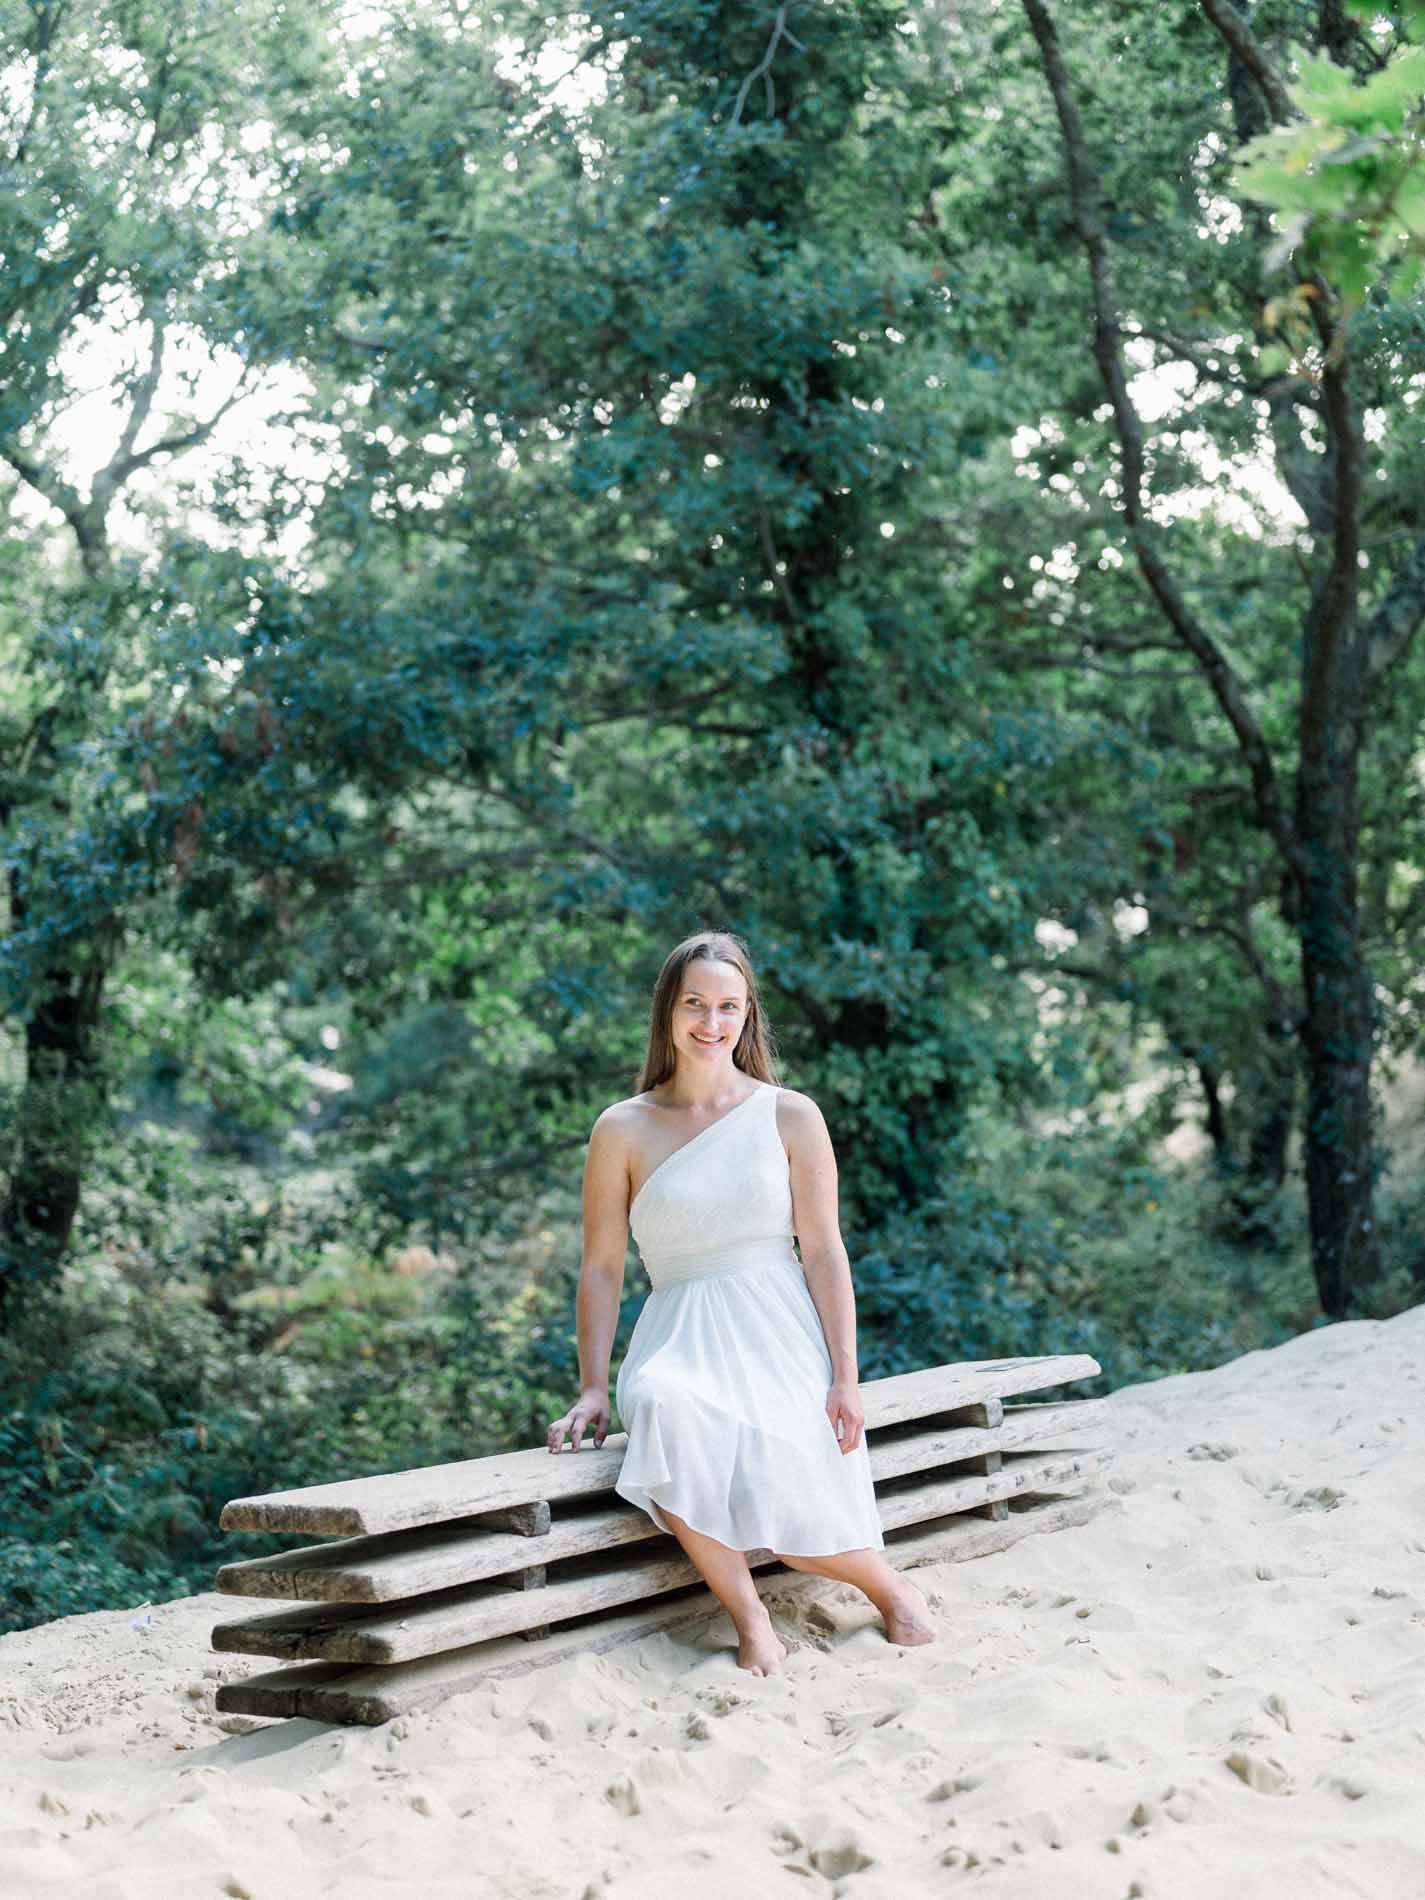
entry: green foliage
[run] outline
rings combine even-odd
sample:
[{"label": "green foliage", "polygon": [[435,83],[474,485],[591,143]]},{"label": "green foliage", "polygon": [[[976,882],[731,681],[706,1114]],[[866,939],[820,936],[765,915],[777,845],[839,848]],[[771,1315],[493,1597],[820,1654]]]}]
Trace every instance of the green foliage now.
[{"label": "green foliage", "polygon": [[[60,1288],[30,1305],[0,1343],[0,1601],[0,1629],[209,1588],[218,1563],[271,1548],[273,1540],[219,1534],[221,1504],[245,1493],[537,1444],[574,1389],[578,1368],[572,1320],[578,1244],[577,1210],[567,1192],[513,1250],[487,1253],[406,1248],[378,1257],[330,1234],[326,1217],[344,1199],[340,1184],[328,1183],[329,1208],[296,1176],[275,1227],[257,1231],[230,1205],[231,1167],[194,1166],[183,1187],[190,1225],[173,1247],[188,1273],[123,1240],[129,1208],[113,1182],[94,1198],[104,1211]],[[1066,1397],[1207,1366],[1280,1341],[1311,1321],[1312,1299],[1300,1214],[1282,1205],[1289,1240],[1279,1254],[1249,1257],[1212,1239],[1213,1197],[1200,1178],[1151,1158],[1131,1133],[1105,1126],[1049,1141],[1033,1126],[1013,1128],[992,1117],[976,1124],[952,1183],[930,1216],[893,1222],[867,1247],[851,1235],[863,1379],[932,1362],[1061,1351],[1094,1353],[1104,1372]],[[1425,1261],[1407,1259],[1420,1209],[1403,1206],[1390,1228],[1400,1236],[1402,1288],[1425,1291]],[[615,1348],[615,1371],[643,1293],[642,1273],[630,1268]]]},{"label": "green foliage", "polygon": [[[1359,308],[1376,282],[1385,282],[1392,298],[1405,300],[1417,293],[1425,263],[1425,105],[1425,9],[1404,7],[1416,43],[1396,43],[1364,80],[1329,56],[1294,45],[1287,51],[1297,78],[1285,88],[1300,118],[1252,138],[1240,153],[1235,182],[1240,192],[1281,212],[1280,233],[1267,259],[1271,268],[1293,255],[1304,274],[1320,272],[1334,289],[1344,316]],[[1303,313],[1284,303],[1269,327],[1285,329],[1301,354],[1310,332]],[[1387,27],[1378,7],[1353,8],[1368,30]]]},{"label": "green foliage", "polygon": [[0,1342],[0,1521],[0,1629],[20,1628],[52,1616],[209,1588],[217,1564],[265,1542],[219,1535],[218,1516],[228,1497],[349,1474],[475,1456],[538,1439],[578,1367],[566,1337],[571,1296],[566,1273],[546,1282],[547,1243],[529,1242],[513,1257],[439,1256],[417,1246],[377,1259],[330,1235],[335,1206],[308,1192],[304,1204],[234,1203],[231,1166],[191,1165],[183,1185],[187,1216],[167,1258],[137,1242],[118,1183],[97,1185],[90,1233],[62,1285],[32,1298]]},{"label": "green foliage", "polygon": [[[761,971],[788,1082],[820,1100],[836,1137],[867,1378],[934,1360],[1088,1349],[1111,1385],[1208,1365],[1316,1322],[1289,1134],[1298,1111],[1300,949],[1221,708],[1151,615],[1121,511],[1121,458],[1087,350],[1086,290],[1055,117],[1017,8],[603,4],[569,21],[520,5],[489,21],[435,0],[384,11],[345,36],[325,3],[198,15],[90,1],[9,20],[10,120],[0,452],[12,474],[0,547],[0,811],[4,811],[0,1172],[13,1190],[57,1164],[82,1197],[72,1241],[23,1258],[49,1289],[5,1321],[0,1576],[15,1622],[209,1583],[225,1496],[536,1442],[573,1393],[578,1170],[594,1115],[634,1087],[650,982],[670,941],[705,923],[744,933]],[[1260,350],[1266,215],[1230,194],[1255,111],[1198,11],[1132,3],[1063,13],[1134,375],[1176,392],[1147,434],[1153,532],[1230,658],[1285,782],[1299,737],[1293,681],[1329,490],[1318,396],[1293,356]],[[1362,539],[1363,611],[1385,600],[1422,525],[1416,394],[1425,330],[1398,263],[1418,251],[1418,50],[1395,37],[1359,83],[1316,52],[1295,57],[1302,124],[1273,142],[1275,206],[1355,310],[1352,369],[1373,429]],[[1425,807],[1418,652],[1373,712],[1361,782],[1361,933],[1382,995],[1381,1051],[1419,1047]],[[250,387],[280,371],[283,430],[190,471],[182,452],[207,440],[195,393],[150,388],[142,349],[114,379],[126,440],[91,488],[68,465],[62,419],[86,325],[107,308],[129,338],[188,333]],[[1372,1311],[1420,1297],[1419,1208],[1399,1189],[1380,1208],[1389,1266]],[[588,86],[578,97],[544,86],[527,60],[559,33]],[[1205,1107],[1219,1111],[1210,1161],[1170,1162],[1161,1143]],[[1281,333],[1302,345],[1312,301],[1281,287]],[[70,1004],[83,1019],[66,1049],[44,1044]],[[639,1304],[631,1273],[615,1356]]]}]

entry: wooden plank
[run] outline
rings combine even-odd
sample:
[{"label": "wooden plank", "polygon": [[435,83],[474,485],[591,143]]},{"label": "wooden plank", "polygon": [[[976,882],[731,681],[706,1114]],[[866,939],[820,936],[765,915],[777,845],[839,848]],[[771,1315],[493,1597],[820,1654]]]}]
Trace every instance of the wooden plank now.
[{"label": "wooden plank", "polygon": [[[223,1565],[215,1581],[218,1591],[247,1598],[364,1603],[390,1602],[499,1576],[528,1560],[527,1538],[485,1528],[484,1515],[446,1525],[331,1542]],[[1003,1423],[995,1429],[939,1425],[917,1432],[902,1424],[866,1441],[875,1482],[950,1464],[994,1450],[1006,1452],[1035,1444],[1088,1447],[1108,1417],[1104,1400],[1074,1400],[1004,1409]],[[539,1546],[544,1563],[598,1549],[611,1549],[667,1536],[644,1511],[621,1500],[597,1510],[579,1509],[552,1521]]]},{"label": "wooden plank", "polygon": [[369,1535],[470,1517],[486,1510],[542,1498],[553,1502],[611,1489],[626,1447],[626,1433],[610,1433],[601,1448],[586,1440],[577,1454],[571,1448],[556,1457],[545,1449],[521,1450],[444,1465],[425,1467],[232,1500],[222,1509],[221,1529],[340,1536]]},{"label": "wooden plank", "polygon": [[[626,1433],[610,1434],[601,1448],[590,1444],[555,1455],[541,1448],[238,1499],[226,1504],[220,1519],[222,1529],[337,1536],[367,1535],[436,1523],[542,1498],[554,1501],[611,1490],[626,1448]],[[859,1389],[868,1428],[922,1418],[985,1399],[1042,1389],[1096,1375],[1102,1368],[1089,1354],[1049,1355],[933,1367],[866,1383]]]},{"label": "wooden plank", "polygon": [[860,1387],[867,1426],[881,1427],[908,1420],[921,1419],[979,1401],[1038,1390],[1098,1375],[1102,1367],[1089,1354],[1064,1354],[945,1365],[877,1380]]},{"label": "wooden plank", "polygon": [[598,1610],[640,1601],[696,1582],[699,1574],[671,1537],[664,1552],[625,1564],[598,1552],[593,1559],[571,1560],[580,1569],[530,1593],[505,1590],[496,1583],[483,1583],[378,1607],[326,1604],[213,1626],[212,1645],[218,1651],[273,1656],[293,1661],[303,1659],[386,1664],[428,1655]]},{"label": "wooden plank", "polygon": [[524,1537],[542,1536],[548,1533],[551,1523],[551,1509],[547,1500],[540,1499],[532,1502],[480,1513],[476,1521],[491,1530],[515,1532]]},{"label": "wooden plank", "polygon": [[[213,1626],[212,1645],[218,1651],[276,1656],[291,1661],[306,1659],[390,1665],[658,1595],[697,1581],[699,1573],[674,1540],[664,1534],[663,1547],[645,1556],[634,1550],[623,1561],[600,1552],[572,1560],[540,1590],[525,1593],[486,1583],[377,1606],[329,1603]],[[969,1511],[1023,1491],[1084,1483],[1098,1467],[1099,1453],[1026,1453],[992,1476],[934,1474],[927,1480],[903,1479],[893,1493],[878,1501],[882,1522],[888,1530],[955,1511]],[[748,1552],[748,1567],[757,1568],[777,1561],[769,1550]]]},{"label": "wooden plank", "polygon": [[905,1488],[893,1487],[877,1495],[878,1508],[885,1534],[953,1513],[990,1515],[987,1506],[998,1504],[995,1521],[1004,1516],[1009,1507],[1008,1501],[1022,1494],[1076,1492],[1093,1480],[1112,1459],[1112,1453],[1100,1451],[1013,1455],[989,1473],[966,1472],[934,1475]]},{"label": "wooden plank", "polygon": [[[1002,1407],[1002,1422],[992,1428],[938,1420],[920,1427],[902,1424],[867,1437],[868,1452],[875,1482],[910,1472],[956,1463],[995,1450],[1005,1452],[1032,1446],[1052,1446],[1056,1448],[1093,1448],[1108,1422],[1107,1404],[1101,1399],[1060,1401],[1040,1406]],[[968,1407],[950,1415],[962,1419]]]},{"label": "wooden plank", "polygon": [[1101,1512],[1121,1512],[1124,1502],[1110,1493],[1092,1490],[1083,1495],[1061,1498],[1028,1496],[1012,1500],[1006,1519],[993,1522],[971,1516],[953,1517],[912,1529],[899,1538],[887,1538],[885,1557],[898,1568],[907,1569],[942,1561],[964,1561],[1008,1547],[1026,1536],[1085,1524]]},{"label": "wooden plank", "polygon": [[290,1718],[299,1715],[299,1693],[302,1688],[340,1681],[350,1673],[349,1666],[329,1663],[308,1663],[265,1672],[259,1675],[219,1686],[214,1705],[219,1712],[271,1718]]},{"label": "wooden plank", "polygon": [[[468,1688],[551,1665],[572,1654],[597,1654],[649,1635],[673,1632],[707,1622],[722,1607],[704,1586],[676,1600],[652,1603],[556,1629],[539,1644],[526,1644],[519,1634],[479,1644],[472,1648],[382,1668],[365,1668],[338,1664],[308,1663],[260,1673],[217,1689],[217,1710],[281,1718],[300,1715],[316,1720],[346,1723],[381,1723],[396,1715],[431,1707]],[[314,1702],[301,1692],[332,1688],[333,1700]]]},{"label": "wooden plank", "polygon": [[[215,1587],[221,1592],[246,1597],[373,1603],[392,1601],[501,1575],[528,1561],[530,1546],[525,1537],[483,1531],[470,1519],[447,1525],[332,1542],[225,1565],[219,1570]],[[621,1500],[617,1504],[554,1522],[538,1545],[543,1563],[597,1549],[613,1549],[654,1537],[667,1536],[645,1512]]]},{"label": "wooden plank", "polygon": [[[262,1673],[218,1689],[218,1710],[279,1717],[291,1715],[337,1724],[380,1724],[395,1717],[421,1711],[504,1677],[555,1664],[572,1654],[600,1653],[653,1634],[690,1634],[724,1612],[707,1588],[700,1588],[675,1602],[652,1605],[556,1631],[540,1645],[521,1645],[514,1637],[476,1644],[454,1652],[385,1667],[355,1668],[317,1663]],[[1099,1511],[1122,1511],[1122,1501],[1107,1494],[1058,1500],[1016,1500],[1006,1521],[993,1523],[970,1517],[947,1520],[888,1538],[885,1555],[895,1567],[908,1569],[936,1562],[963,1561],[1004,1549],[1026,1536],[1086,1523]],[[811,1594],[823,1580],[778,1566],[774,1573],[756,1577],[759,1591],[775,1583],[779,1597]],[[268,1707],[265,1684],[277,1684]]]}]

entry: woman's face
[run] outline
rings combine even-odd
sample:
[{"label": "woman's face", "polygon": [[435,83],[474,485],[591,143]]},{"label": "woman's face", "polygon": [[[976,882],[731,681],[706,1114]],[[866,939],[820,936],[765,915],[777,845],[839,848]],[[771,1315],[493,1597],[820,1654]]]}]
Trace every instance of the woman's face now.
[{"label": "woman's face", "polygon": [[735,964],[699,957],[685,966],[680,989],[675,997],[672,1015],[672,1038],[679,1058],[700,1067],[729,1063],[746,1018],[748,1004],[746,982]]}]

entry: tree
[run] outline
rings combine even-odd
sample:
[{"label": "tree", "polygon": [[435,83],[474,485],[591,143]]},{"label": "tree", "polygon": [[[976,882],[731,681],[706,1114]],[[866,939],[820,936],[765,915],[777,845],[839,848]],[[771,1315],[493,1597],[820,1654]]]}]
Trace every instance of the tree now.
[{"label": "tree", "polygon": [[[105,982],[135,901],[154,888],[138,865],[109,862],[104,844],[115,841],[95,756],[121,705],[142,697],[153,682],[145,648],[154,588],[151,559],[115,541],[114,520],[141,476],[200,446],[253,384],[251,358],[226,397],[200,415],[184,402],[184,371],[164,386],[173,343],[204,313],[207,290],[241,249],[246,218],[236,187],[245,176],[261,189],[260,137],[273,92],[301,92],[320,70],[323,0],[275,18],[260,9],[229,10],[217,27],[205,9],[42,1],[7,11],[0,63],[6,75],[3,246],[6,263],[0,318],[6,340],[6,391],[0,414],[0,459],[69,541],[38,573],[11,558],[2,634],[7,659],[0,782],[8,916],[2,961],[6,1005],[22,1022],[19,1089],[5,1157],[8,1181],[0,1211],[0,1310],[22,1277],[54,1274],[79,1204],[84,1155],[103,1114],[104,1065],[98,1037]],[[66,357],[117,323],[129,323],[139,346],[112,380],[119,432],[85,492],[66,470],[61,423],[72,393]],[[180,858],[194,815],[167,823]]]},{"label": "tree", "polygon": [[[1043,0],[1023,0],[1062,137],[1067,220],[1087,264],[1091,317],[1089,349],[1108,402],[1118,451],[1123,538],[1170,636],[1200,670],[1238,750],[1256,820],[1280,867],[1282,908],[1299,941],[1304,1008],[1297,1024],[1307,1072],[1305,1162],[1315,1271],[1324,1310],[1339,1317],[1380,1272],[1373,1194],[1377,1170],[1369,1077],[1376,1030],[1372,982],[1361,944],[1359,774],[1371,719],[1425,617],[1425,541],[1417,505],[1397,493],[1389,527],[1415,513],[1413,544],[1363,602],[1362,553],[1372,541],[1381,552],[1380,507],[1367,505],[1368,446],[1362,420],[1365,394],[1389,372],[1390,311],[1379,311],[1374,346],[1350,350],[1346,320],[1364,291],[1359,230],[1354,224],[1327,256],[1353,262],[1338,288],[1304,255],[1297,299],[1315,332],[1314,353],[1302,352],[1289,398],[1322,429],[1324,461],[1305,485],[1289,443],[1279,456],[1288,484],[1303,504],[1311,536],[1299,644],[1294,791],[1288,798],[1283,766],[1226,646],[1196,602],[1150,505],[1145,432],[1124,365],[1126,320],[1104,206],[1105,190],[1052,15]],[[1328,88],[1321,117],[1339,130],[1338,147],[1362,126],[1399,130],[1408,100],[1419,92],[1413,48],[1387,85],[1379,83],[1390,61],[1365,41],[1378,79]],[[1293,112],[1292,94],[1235,10],[1217,0],[1204,0],[1203,10],[1275,118]],[[1216,297],[1210,314],[1223,326],[1261,330],[1261,308],[1244,310],[1241,295]],[[1322,8],[1320,36],[1331,60],[1345,64],[1359,44],[1358,32],[1329,30],[1337,10]],[[1191,339],[1191,355],[1232,357],[1231,345],[1220,337]],[[1230,73],[1226,97],[1242,98],[1241,75]],[[1322,60],[1312,68],[1320,100]]]},{"label": "tree", "polygon": [[[599,1034],[613,1004],[637,1025],[660,946],[703,921],[745,930],[766,972],[794,1074],[848,1111],[840,1128],[848,1211],[871,1224],[938,1192],[970,1098],[992,1084],[1033,1087],[1032,1001],[993,961],[1030,931],[1040,774],[1067,770],[1042,722],[970,687],[941,543],[924,525],[957,480],[962,443],[942,392],[959,367],[946,292],[907,209],[925,190],[918,120],[935,102],[904,53],[904,8],[874,4],[843,12],[791,7],[764,24],[728,7],[594,9],[582,58],[605,85],[579,113],[544,104],[499,160],[470,146],[468,96],[432,66],[431,20],[399,21],[369,49],[332,140],[336,158],[293,175],[287,222],[307,234],[314,271],[289,323],[259,285],[274,337],[330,392],[344,452],[315,514],[306,625],[346,629],[397,609],[430,666],[423,695],[480,733],[422,818],[516,850],[528,874],[505,884],[501,920],[460,958],[464,984],[540,964],[520,1008],[535,1031],[493,1078],[488,1039],[472,1055],[464,1091],[527,1152],[531,1119],[582,1133],[610,1088],[627,1090],[636,1033]],[[506,750],[480,707],[497,689],[515,722]],[[457,1142],[487,1180],[489,1121]],[[443,879],[427,913],[479,917]],[[421,1184],[443,1176],[427,1144]]]}]

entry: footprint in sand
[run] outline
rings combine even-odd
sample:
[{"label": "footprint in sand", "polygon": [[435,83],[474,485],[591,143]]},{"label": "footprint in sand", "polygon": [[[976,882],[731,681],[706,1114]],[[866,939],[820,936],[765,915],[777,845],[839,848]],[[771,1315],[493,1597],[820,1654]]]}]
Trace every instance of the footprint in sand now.
[{"label": "footprint in sand", "polygon": [[957,1794],[970,1791],[979,1785],[982,1777],[968,1771],[964,1771],[956,1776],[942,1780],[926,1793],[925,1800],[932,1802],[941,1802],[951,1799]]},{"label": "footprint in sand", "polygon": [[1291,1511],[1331,1511],[1349,1499],[1347,1493],[1329,1485],[1324,1484],[1303,1488],[1282,1487],[1283,1500]]},{"label": "footprint in sand", "polygon": [[697,1690],[697,1699],[707,1705],[713,1715],[725,1718],[733,1709],[744,1705],[747,1698],[731,1689],[715,1688]]},{"label": "footprint in sand", "polygon": [[826,1880],[836,1880],[861,1871],[874,1864],[874,1857],[864,1852],[850,1828],[841,1827],[831,1830],[808,1855],[812,1865]]},{"label": "footprint in sand", "polygon": [[1274,1757],[1253,1755],[1245,1751],[1234,1751],[1225,1758],[1225,1765],[1255,1792],[1274,1795],[1282,1795],[1292,1792],[1292,1784],[1287,1770]]},{"label": "footprint in sand", "polygon": [[778,1823],[772,1830],[771,1852],[782,1858],[789,1871],[805,1872],[813,1870],[830,1882],[862,1871],[875,1864],[874,1856],[866,1852],[852,1829],[843,1825],[829,1826],[823,1816],[814,1816],[798,1828],[789,1823]]},{"label": "footprint in sand", "polygon": [[616,1812],[627,1819],[642,1813],[637,1787],[629,1776],[621,1776],[608,1784],[604,1791],[605,1797]]},{"label": "footprint in sand", "polygon": [[1006,1864],[1004,1856],[990,1854],[984,1857],[972,1847],[959,1843],[946,1847],[939,1856],[939,1864],[948,1868],[969,1871],[982,1867],[987,1870],[993,1866]]},{"label": "footprint in sand", "polygon": [[1162,1816],[1181,1824],[1191,1818],[1193,1796],[1191,1791],[1178,1788],[1176,1784],[1169,1784],[1156,1799],[1150,1798],[1140,1799],[1131,1812],[1125,1825],[1125,1830],[1147,1830]]}]

